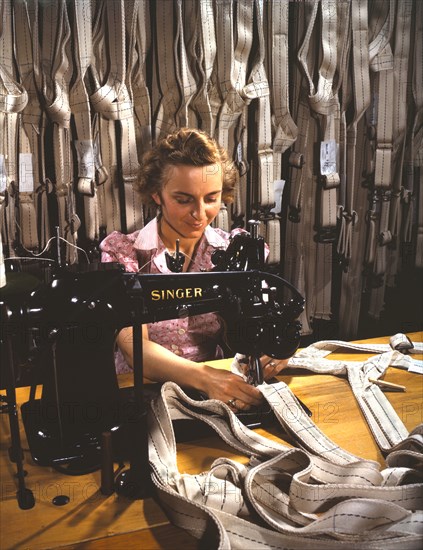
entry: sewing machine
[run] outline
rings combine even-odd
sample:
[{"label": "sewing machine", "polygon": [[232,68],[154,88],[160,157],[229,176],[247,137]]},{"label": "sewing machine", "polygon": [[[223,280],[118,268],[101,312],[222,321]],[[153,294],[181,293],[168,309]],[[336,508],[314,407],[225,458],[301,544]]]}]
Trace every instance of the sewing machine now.
[{"label": "sewing machine", "polygon": [[[31,344],[27,352],[32,367],[41,377],[43,386],[41,399],[32,398],[20,408],[32,457],[39,465],[52,465],[67,474],[81,474],[100,467],[104,433],[112,434],[113,455],[107,459],[122,461],[131,448],[131,468],[121,478],[118,484],[126,493],[131,492],[142,498],[147,493],[148,461],[146,397],[143,376],[141,324],[217,311],[226,322],[226,346],[249,357],[250,378],[255,385],[262,381],[259,357],[264,354],[279,358],[291,357],[299,345],[300,325],[297,319],[303,309],[304,300],[293,286],[278,276],[256,269],[263,261],[263,242],[255,235],[243,234],[233,240],[228,248],[216,257],[216,271],[196,273],[148,274],[125,273],[118,264],[98,264],[94,266],[58,268],[50,283],[40,285],[21,302],[2,300],[2,314],[4,325],[2,341],[3,353],[11,373],[9,384],[15,381],[13,340],[17,332],[24,333]],[[134,387],[130,392],[119,389],[114,365],[114,347],[117,333],[126,326],[133,326]],[[177,257],[169,257],[175,269],[181,264]],[[22,477],[21,490],[25,491]]]}]

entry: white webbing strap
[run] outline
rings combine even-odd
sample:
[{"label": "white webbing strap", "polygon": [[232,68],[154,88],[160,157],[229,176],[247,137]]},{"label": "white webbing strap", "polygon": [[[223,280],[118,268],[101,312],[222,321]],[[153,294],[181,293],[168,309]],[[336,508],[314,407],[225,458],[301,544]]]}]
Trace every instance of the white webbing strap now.
[{"label": "white webbing strap", "polygon": [[217,50],[216,35],[213,7],[213,0],[202,0],[204,1],[195,3],[198,10],[198,16],[197,31],[199,35],[198,46],[200,54],[197,67],[201,75],[197,93],[194,98],[193,102],[200,120],[200,127],[210,135],[214,135],[215,129],[215,123],[218,109],[217,105],[213,116],[209,93],[210,82]]},{"label": "white webbing strap", "polygon": [[[106,228],[107,233],[121,230],[121,210],[117,161],[117,149],[115,121],[100,113],[94,112],[92,119],[93,140],[96,169],[96,182],[98,186],[97,190],[99,202],[99,225]],[[92,48],[93,52],[93,62],[89,68],[94,84],[94,90],[101,88],[101,83],[107,81],[108,69],[107,55],[103,55],[107,50],[108,42],[106,41],[104,29],[108,29],[106,3],[101,2],[96,5],[96,10],[93,14]]]},{"label": "white webbing strap", "polygon": [[[415,28],[415,44],[414,53],[413,76],[412,83],[413,95],[416,108],[416,118],[413,130],[413,136],[412,161],[415,168],[415,172],[416,182],[415,186],[418,193],[419,200],[417,214],[417,223],[416,254],[415,265],[420,268],[423,267],[423,124],[422,126],[423,115],[423,52],[417,45],[423,43],[423,6],[421,2],[415,2],[415,16],[414,20]],[[412,212],[412,202],[411,200],[410,213],[410,220]]]},{"label": "white webbing strap", "polygon": [[190,65],[190,61],[192,57],[188,55],[190,42],[195,42],[197,30],[193,27],[188,28],[191,34],[186,33],[185,28],[185,23],[193,22],[193,4],[188,0],[176,0],[176,20],[177,30],[175,40],[175,53],[176,75],[181,91],[181,103],[177,115],[178,125],[184,127],[192,127],[197,125],[195,114],[192,109],[191,103],[194,95],[197,89],[197,85],[192,71]]},{"label": "white webbing strap", "polygon": [[415,265],[419,268],[423,267],[423,153],[421,156],[422,158],[420,162],[420,169],[418,170],[419,178],[419,193],[418,216],[418,222],[416,244],[416,256]]},{"label": "white webbing strap", "polygon": [[[109,66],[107,66],[105,82],[102,86],[97,82],[95,91],[90,97],[93,108],[107,119],[120,122],[120,141],[118,145],[120,149],[121,171],[120,179],[123,183],[123,188],[125,200],[125,210],[126,232],[132,232],[143,225],[143,214],[139,194],[135,192],[134,186],[137,176],[139,167],[135,136],[135,131],[132,100],[125,82],[126,76],[125,10],[123,0],[115,1],[111,0],[105,3],[107,26],[109,32],[107,37]],[[108,137],[112,137],[110,131]],[[96,36],[95,40],[100,40]]]},{"label": "white webbing strap", "polygon": [[24,3],[15,3],[14,8],[15,35],[20,37],[15,42],[16,56],[21,82],[28,95],[28,103],[21,113],[19,123],[19,151],[18,155],[19,169],[19,222],[21,237],[21,242],[26,249],[37,250],[39,246],[36,205],[37,201],[35,190],[38,186],[40,174],[39,167],[39,129],[41,117],[41,110],[38,100],[34,77],[32,43],[29,16]]},{"label": "white webbing strap", "polygon": [[[288,54],[289,26],[289,0],[269,3],[267,15],[268,38],[267,55],[268,59],[267,66],[268,78],[271,97],[273,136],[272,146],[273,152],[273,172],[274,198],[276,203],[275,214],[280,214],[282,207],[282,196],[278,200],[277,188],[282,186],[281,195],[283,191],[282,168],[282,154],[295,143],[298,133],[298,129],[290,113],[289,96],[289,77]],[[277,235],[277,240],[272,246],[280,248],[280,222],[276,219],[267,221],[267,239],[272,238],[272,234]],[[273,257],[272,252],[271,246],[269,263],[275,263],[280,260],[279,256]]]},{"label": "white webbing strap", "polygon": [[[342,210],[341,226],[338,244],[338,253],[342,254],[347,261],[351,260],[353,228],[357,221],[357,214],[354,208],[354,191],[357,178],[356,171],[356,160],[357,126],[359,121],[364,114],[370,102],[370,87],[368,41],[368,16],[366,0],[353,0],[351,7],[352,47],[352,69],[353,75],[352,79],[354,90],[354,117],[347,130],[347,136],[345,145],[346,151],[346,164],[345,175],[346,179],[345,204]],[[345,75],[343,80],[347,79]]]},{"label": "white webbing strap", "polygon": [[136,141],[138,148],[138,158],[140,159],[143,153],[147,150],[151,148],[152,139],[150,94],[146,81],[146,63],[147,53],[151,45],[151,39],[150,20],[147,0],[132,0],[125,2],[126,19],[126,26],[129,37],[128,54],[128,67],[126,73],[126,81],[127,87],[133,102]]},{"label": "white webbing strap", "polygon": [[395,278],[399,269],[401,245],[401,231],[403,223],[403,205],[405,172],[404,168],[407,126],[411,120],[407,117],[408,103],[408,97],[407,87],[403,83],[407,81],[408,75],[412,24],[413,4],[412,0],[408,0],[397,3],[394,42],[394,78],[393,101],[393,140],[392,163],[392,191],[390,205],[389,229],[392,239],[388,252],[387,277],[387,286],[395,286]]},{"label": "white webbing strap", "polygon": [[160,98],[156,116],[155,135],[156,139],[163,137],[177,128],[176,114],[178,113],[181,103],[181,97],[176,74],[176,70],[174,44],[175,40],[174,31],[174,4],[165,0],[159,0],[155,3],[156,15],[156,33],[160,38],[157,42],[157,63],[160,93]]},{"label": "white webbing strap", "polygon": [[[217,130],[217,138],[220,144],[229,151],[231,158],[234,147],[234,127],[240,116],[245,105],[245,101],[242,94],[247,78],[247,65],[252,43],[252,14],[253,0],[237,4],[236,19],[233,12],[234,7],[233,3],[219,0],[216,3],[216,38],[219,45],[217,56],[218,75],[222,104],[218,117]],[[237,20],[238,26],[233,22]]]},{"label": "white webbing strap", "polygon": [[35,192],[37,196],[36,198],[39,233],[39,241],[38,245],[40,249],[44,249],[51,237],[51,230],[48,195],[54,191],[53,183],[46,176],[46,159],[50,155],[46,155],[46,139],[47,115],[45,111],[41,109],[39,98],[43,85],[42,78],[42,70],[40,60],[39,29],[40,5],[35,1],[27,1],[22,3],[22,6],[25,10],[26,14],[21,16],[26,18],[27,23],[31,35],[32,51],[33,75],[38,93],[36,101],[32,101],[26,112],[24,117],[25,121],[27,114],[34,118],[34,126],[39,135],[38,141],[39,149],[38,155],[33,154],[34,166],[38,165],[38,171],[34,167],[34,172],[37,176],[35,181],[36,185]]},{"label": "white webbing strap", "polygon": [[70,89],[70,103],[76,131],[76,139],[74,143],[77,155],[78,173],[77,190],[84,196],[85,224],[85,230],[86,238],[92,241],[99,239],[99,221],[97,189],[95,183],[95,166],[94,147],[92,135],[91,115],[88,92],[86,88],[85,80],[87,71],[92,61],[92,19],[91,4],[81,0],[74,0],[74,27],[76,32],[74,37],[75,53],[74,57],[76,78]]},{"label": "white webbing strap", "polygon": [[73,177],[73,162],[71,148],[70,110],[68,92],[69,81],[71,76],[70,63],[71,56],[69,51],[70,37],[70,28],[65,0],[61,0],[54,3],[49,3],[43,6],[43,30],[40,49],[41,87],[46,112],[53,123],[53,139],[55,180],[54,184],[58,205],[59,226],[61,234],[70,244],[66,248],[66,258],[68,262],[73,263],[77,262],[77,251],[75,247],[80,222],[75,210],[74,194],[72,185]]},{"label": "white webbing strap", "polygon": [[270,99],[270,91],[264,63],[266,52],[266,46],[264,34],[264,19],[262,2],[256,0],[255,5],[256,18],[254,18],[256,31],[258,38],[258,49],[248,82],[243,93],[250,99],[257,99],[256,122],[256,128],[255,132],[258,151],[257,163],[258,183],[255,187],[253,180],[251,183],[253,204],[258,203],[258,217],[265,222],[265,237],[271,249],[268,262],[276,264],[280,262],[281,247],[280,242],[280,219],[271,210],[275,204],[274,161],[274,155],[272,147],[272,117]]},{"label": "white webbing strap", "polygon": [[275,129],[273,140],[274,164],[274,180],[281,179],[281,154],[294,144],[298,134],[298,129],[290,113],[289,96],[289,75],[288,52],[289,28],[289,0],[282,0],[270,4],[268,13],[269,17],[268,22],[269,32],[267,53],[270,58],[269,65],[270,73],[268,77],[272,101],[273,124]]},{"label": "white webbing strap", "polygon": [[19,175],[18,170],[19,161],[18,154],[18,115],[26,106],[28,99],[28,95],[25,89],[18,81],[15,74],[14,60],[12,1],[5,1],[0,4],[1,25],[0,30],[0,138],[0,189],[3,238],[4,243],[8,246],[10,256],[14,255],[14,247],[16,243],[16,225],[15,212],[16,194]]},{"label": "white webbing strap", "polygon": [[[394,59],[389,41],[391,37],[394,23],[395,11],[395,2],[391,0],[383,4],[383,12],[375,15],[378,19],[382,14],[385,18],[384,23],[379,32],[369,46],[370,69],[375,75],[373,79],[374,85],[372,102],[373,122],[375,126],[376,146],[374,157],[374,206],[369,216],[369,223],[374,225],[369,232],[367,260],[372,263],[374,284],[371,294],[369,312],[371,316],[378,317],[384,301],[384,289],[386,281],[387,253],[387,246],[392,240],[392,236],[389,230],[389,212],[391,195],[392,177],[391,170],[392,166],[393,110]],[[373,26],[379,23],[377,19]]]},{"label": "white webbing strap", "polygon": [[[316,244],[312,238],[314,222],[314,209],[315,201],[314,196],[310,189],[310,184],[313,180],[313,170],[310,162],[304,164],[304,159],[311,158],[314,138],[311,111],[307,98],[309,91],[308,83],[301,72],[297,69],[294,73],[293,84],[295,89],[300,90],[298,102],[294,106],[293,117],[296,121],[298,128],[298,136],[293,148],[292,156],[296,162],[291,163],[290,175],[289,206],[286,234],[284,273],[285,278],[293,283],[306,298],[306,307],[300,318],[303,334],[310,334],[312,330],[310,324],[314,311],[314,282],[310,287],[310,282],[314,281],[315,262],[304,261],[315,256]],[[308,2],[306,3],[296,3],[291,7],[296,10],[295,22],[296,26],[292,34],[298,43],[298,56],[308,57],[310,38],[315,18],[315,12],[318,8],[317,3]]]},{"label": "white webbing strap", "polygon": [[[368,3],[364,0],[353,0],[351,7],[351,19],[352,35],[351,39],[352,53],[351,69],[352,73],[352,87],[350,91],[348,77],[343,78],[343,93],[350,101],[349,92],[354,92],[354,116],[346,131],[346,136],[344,146],[344,168],[341,177],[341,190],[345,198],[340,200],[340,228],[337,251],[341,255],[343,266],[340,297],[339,314],[342,337],[348,338],[357,333],[362,293],[362,269],[366,236],[364,219],[368,210],[367,193],[362,190],[362,167],[365,138],[364,133],[365,118],[363,116],[370,102],[369,52],[368,39]],[[357,307],[352,308],[350,303],[356,303]]]},{"label": "white webbing strap", "polygon": [[[322,341],[311,345],[297,353],[289,362],[289,366],[296,368],[304,368],[314,372],[338,375],[347,375],[353,392],[378,445],[384,452],[388,452],[395,446],[406,440],[409,435],[405,427],[386,397],[378,386],[370,382],[369,378],[379,379],[390,365],[406,368],[413,367],[414,363],[410,357],[392,349],[392,345],[377,345],[355,344],[339,341]],[[324,358],[330,353],[338,348],[342,348],[380,354],[362,362],[330,360]],[[423,346],[419,343],[414,343],[414,348],[409,350],[418,353],[423,352]],[[395,340],[391,339],[394,345]]]},{"label": "white webbing strap", "polygon": [[[232,2],[216,2],[216,39],[219,45],[217,52],[217,74],[221,99],[222,103],[217,118],[216,136],[220,144],[228,150],[230,157],[237,161],[238,166],[244,165],[246,134],[246,127],[245,121],[247,105],[252,101],[248,94],[247,81],[247,74],[248,64],[253,38],[253,12],[254,0],[236,3],[236,11],[234,15],[234,6]],[[246,177],[242,171],[239,186],[244,188],[235,197],[234,211],[238,217],[246,213]],[[224,229],[228,229],[224,225],[218,225]]]},{"label": "white webbing strap", "polygon": [[[317,242],[316,253],[317,267],[314,280],[316,302],[314,312],[314,317],[322,319],[329,319],[331,314],[331,285],[332,271],[331,266],[332,244],[337,221],[337,191],[340,181],[337,164],[337,149],[339,141],[340,108],[337,91],[343,72],[339,69],[338,84],[335,79],[335,73],[337,69],[346,58],[343,51],[347,43],[345,37],[346,33],[340,33],[338,29],[338,19],[348,23],[349,15],[348,3],[341,4],[322,0],[314,9],[307,33],[299,53],[299,58],[308,80],[309,88],[309,103],[311,108],[319,117],[321,137],[320,156],[320,177],[319,202],[316,216],[317,232],[315,237]],[[312,29],[316,23],[319,5],[321,9],[321,35],[322,58],[319,66],[317,86],[315,86],[312,77],[313,71],[308,65],[307,60]]]},{"label": "white webbing strap", "polygon": [[[158,498],[172,522],[199,538],[207,536],[207,545],[216,548],[294,548],[302,549],[353,548],[394,548],[399,544],[405,548],[416,548],[421,540],[418,525],[422,518],[421,484],[404,484],[403,475],[393,475],[393,485],[387,485],[385,481],[390,475],[378,471],[377,463],[359,460],[341,466],[298,449],[288,448],[253,432],[241,424],[229,407],[217,400],[195,401],[187,397],[181,389],[169,381],[162,388],[161,395],[153,401],[149,417],[149,457]],[[224,439],[239,452],[246,452],[251,457],[248,466],[226,458],[216,459],[208,471],[195,475],[181,474],[178,469],[172,419],[195,417],[202,419],[215,428],[219,435],[226,434]],[[251,514],[252,507],[260,515],[264,523],[260,526]]]}]

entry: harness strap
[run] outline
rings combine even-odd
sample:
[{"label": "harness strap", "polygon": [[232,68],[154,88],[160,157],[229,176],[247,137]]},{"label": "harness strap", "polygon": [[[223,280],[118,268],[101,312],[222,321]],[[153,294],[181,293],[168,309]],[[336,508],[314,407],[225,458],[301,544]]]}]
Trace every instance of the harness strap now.
[{"label": "harness strap", "polygon": [[[310,247],[305,240],[306,236],[313,232],[314,219],[312,214],[314,201],[308,183],[313,181],[312,170],[309,163],[305,163],[305,158],[308,158],[309,145],[313,140],[310,107],[306,98],[308,85],[302,72],[297,69],[293,74],[293,87],[298,90],[298,101],[293,104],[293,117],[298,127],[298,136],[293,148],[291,156],[289,176],[289,195],[288,218],[286,224],[284,271],[285,278],[293,283],[303,295],[307,297],[305,309],[300,318],[303,327],[302,334],[310,334],[312,330],[310,324],[313,312],[313,299],[310,300],[307,285],[307,271],[314,268],[314,262],[305,262],[305,257],[310,258],[314,254],[315,243],[310,236]],[[291,4],[291,9],[295,9],[295,26],[292,33],[299,57],[301,48],[307,48],[311,27],[310,23],[313,19],[313,12],[317,8],[316,3],[307,2]]]},{"label": "harness strap", "polygon": [[[221,99],[221,107],[218,114],[216,133],[219,143],[228,150],[232,158],[237,160],[237,165],[242,165],[244,161],[245,149],[242,141],[238,141],[237,136],[241,135],[240,129],[246,132],[245,117],[243,116],[251,99],[248,95],[247,80],[248,59],[251,51],[253,36],[253,12],[254,0],[248,0],[247,2],[237,3],[235,16],[233,12],[234,8],[231,2],[217,2],[216,11],[216,39],[220,46],[217,52],[217,74]],[[234,211],[239,218],[246,213],[246,202],[240,202],[246,198],[245,191],[241,196],[241,190],[235,197]],[[240,178],[239,187],[245,188],[246,182],[245,173]],[[220,225],[220,220],[219,227],[228,230],[226,226]],[[242,136],[246,141],[246,133]]]},{"label": "harness strap", "polygon": [[[93,146],[95,162],[97,191],[99,206],[99,227],[105,227],[107,233],[121,230],[121,211],[117,162],[117,147],[115,127],[115,121],[106,117],[102,112],[97,112],[95,108],[92,118]],[[107,16],[106,3],[102,2],[96,4],[96,10],[93,14],[92,49],[93,55],[93,62],[89,68],[93,83],[90,93],[90,101],[92,96],[92,91],[100,89],[101,83],[107,81],[108,69],[107,55],[103,55],[109,44],[105,39],[105,35],[109,34]],[[105,34],[104,29],[107,29]]]},{"label": "harness strap", "polygon": [[159,0],[155,3],[156,11],[156,28],[157,36],[161,38],[157,40],[158,80],[160,98],[157,112],[155,134],[156,139],[163,137],[177,128],[178,124],[176,117],[181,104],[181,97],[177,79],[176,72],[174,45],[175,38],[174,34],[174,6],[166,0]]},{"label": "harness strap", "polygon": [[185,23],[193,22],[192,14],[194,14],[192,2],[187,1],[177,0],[176,5],[176,10],[177,32],[175,40],[175,51],[176,75],[181,91],[181,103],[178,111],[176,115],[179,122],[179,126],[185,126],[190,127],[197,124],[191,105],[192,100],[197,88],[196,82],[190,66],[190,56],[188,56],[189,46],[189,39],[195,42],[197,32],[195,27],[189,28],[190,34],[186,34],[184,28]]},{"label": "harness strap", "polygon": [[388,253],[387,282],[388,286],[394,286],[394,279],[398,271],[399,263],[402,216],[402,199],[405,179],[403,176],[407,126],[407,88],[403,83],[407,81],[408,75],[409,60],[411,41],[411,27],[413,8],[413,0],[408,0],[404,2],[397,3],[395,32],[394,65],[393,110],[393,117],[392,190],[390,205],[389,231],[392,237],[392,242]]},{"label": "harness strap", "polygon": [[[393,475],[393,485],[386,485],[385,481],[391,473],[379,472],[376,463],[358,459],[346,465],[337,465],[299,449],[288,448],[258,435],[242,425],[226,404],[214,400],[194,402],[176,384],[169,382],[162,386],[161,395],[153,401],[149,417],[149,454],[153,480],[159,500],[172,522],[199,538],[207,535],[208,544],[218,548],[345,548],[352,544],[358,548],[377,548],[382,542],[385,548],[394,548],[400,542],[411,549],[421,539],[416,525],[421,519],[422,502],[419,484],[401,485],[403,477]],[[195,475],[181,474],[178,470],[172,419],[200,417],[211,425],[215,424],[218,435],[225,423],[234,434],[238,432],[236,449],[240,451],[239,441],[244,441],[255,450],[247,466],[223,457],[214,461],[209,471]],[[265,524],[259,525],[250,514],[251,506],[261,517]]]},{"label": "harness strap", "polygon": [[196,26],[199,36],[198,43],[198,47],[201,57],[198,61],[197,67],[200,73],[197,93],[194,98],[193,102],[200,120],[200,127],[211,135],[215,134],[215,123],[217,112],[213,113],[213,109],[211,103],[209,89],[211,85],[211,77],[215,60],[217,48],[215,23],[212,0],[205,0],[195,4],[198,9],[198,22]]},{"label": "harness strap", "polygon": [[0,6],[1,23],[0,32],[0,55],[2,62],[0,66],[0,148],[1,183],[0,191],[1,201],[2,225],[5,243],[8,247],[9,255],[13,256],[16,243],[16,222],[15,211],[17,184],[19,175],[17,170],[18,164],[18,115],[26,106],[28,99],[28,95],[25,89],[16,79],[13,55],[13,19],[10,15],[13,10],[11,1],[4,1]]},{"label": "harness strap", "polygon": [[391,0],[370,14],[372,20],[377,20],[370,27],[375,27],[382,15],[383,24],[369,46],[370,68],[373,74],[374,91],[371,105],[372,113],[371,120],[375,137],[373,202],[372,212],[368,219],[376,226],[369,233],[368,247],[369,251],[367,258],[373,270],[372,283],[373,288],[371,294],[369,314],[377,318],[383,305],[386,280],[387,254],[387,246],[392,240],[392,236],[389,230],[389,212],[391,195],[392,179],[391,169],[392,165],[393,111],[394,59],[389,41],[392,35],[395,13],[395,2]]},{"label": "harness strap", "polygon": [[252,203],[257,204],[258,216],[264,222],[265,236],[269,243],[270,252],[268,260],[269,263],[279,263],[281,250],[280,239],[280,219],[271,211],[275,205],[274,162],[274,155],[272,147],[272,131],[270,97],[270,91],[264,63],[266,48],[263,26],[263,6],[261,2],[255,1],[255,18],[258,40],[258,50],[245,92],[250,100],[257,99],[256,122],[256,129],[258,156],[256,160],[258,173],[258,185],[254,186],[254,181],[251,182]]},{"label": "harness strap", "polygon": [[[134,184],[138,171],[138,156],[136,147],[133,111],[133,105],[125,82],[126,76],[125,17],[124,4],[120,1],[112,1],[105,2],[104,11],[99,8],[94,37],[94,50],[97,56],[102,50],[100,41],[105,38],[99,34],[105,31],[100,26],[100,20],[107,21],[108,34],[107,39],[109,65],[103,58],[104,81],[102,86],[96,77],[96,88],[90,97],[93,108],[107,119],[113,121],[117,120],[120,127],[120,140],[115,150],[120,146],[121,178],[123,184],[125,221],[127,233],[133,231],[142,225],[142,210],[139,197],[134,190]],[[112,140],[116,142],[116,137],[113,133],[114,124],[110,124],[106,131],[106,142]],[[115,158],[111,158],[110,172],[115,170],[113,164]],[[115,171],[111,182],[112,188],[117,176]],[[118,196],[118,189],[113,193]],[[102,136],[103,129],[100,124]],[[104,149],[102,145],[102,154]]]},{"label": "harness strap", "polygon": [[95,181],[95,169],[94,146],[92,137],[91,113],[88,93],[85,83],[86,74],[92,61],[92,21],[91,4],[81,0],[74,0],[74,27],[76,31],[74,39],[75,49],[75,71],[77,76],[70,89],[70,102],[77,138],[74,142],[77,155],[78,171],[78,181],[77,188],[84,198],[85,222],[85,232],[87,239],[93,241],[99,239],[100,222],[98,208],[98,196]]},{"label": "harness strap", "polygon": [[58,206],[59,225],[62,236],[70,243],[66,248],[66,258],[69,263],[75,263],[77,259],[77,252],[75,247],[80,221],[76,213],[74,194],[72,185],[73,175],[73,162],[71,150],[71,136],[70,121],[71,113],[69,103],[68,88],[71,75],[70,66],[70,29],[65,0],[43,5],[43,32],[41,36],[40,56],[41,78],[41,91],[44,102],[44,107],[53,125],[54,162],[55,176],[54,184]]},{"label": "harness strap", "polygon": [[151,45],[151,40],[150,19],[148,5],[146,0],[132,0],[125,2],[125,10],[127,14],[125,18],[127,32],[129,36],[128,55],[128,67],[126,73],[126,84],[133,102],[136,139],[138,147],[138,159],[140,160],[143,152],[151,148],[152,141],[150,93],[146,81],[146,63],[147,53]]},{"label": "harness strap", "polygon": [[[370,345],[352,344],[340,341],[324,341],[313,344],[297,353],[289,362],[289,366],[311,370],[315,372],[338,375],[347,375],[353,392],[358,403],[381,450],[387,452],[408,438],[409,434],[402,422],[384,394],[378,386],[372,383],[368,379],[377,379],[383,375],[390,365],[408,368],[415,366],[413,360],[392,348],[392,346],[401,346],[400,334],[391,339],[391,345]],[[326,356],[338,348],[342,348],[382,354],[362,362],[326,360]],[[414,347],[408,350],[417,353],[423,352],[423,345],[415,342]]]},{"label": "harness strap", "polygon": [[[411,151],[413,161],[414,175],[416,181],[415,190],[412,186],[413,193],[418,193],[417,218],[416,257],[415,261],[416,267],[423,267],[423,127],[422,123],[423,117],[423,53],[417,45],[423,43],[423,5],[418,1],[415,5],[415,15],[414,19],[415,29],[415,40],[414,57],[412,86],[416,112],[416,118],[412,133],[412,142],[413,146]],[[412,220],[413,206],[413,201],[411,198],[409,210],[409,219]]]},{"label": "harness strap", "polygon": [[22,111],[19,120],[19,151],[18,155],[19,165],[19,222],[21,237],[21,242],[26,249],[37,250],[39,246],[38,232],[37,227],[36,196],[34,190],[38,187],[40,174],[38,158],[39,148],[39,130],[41,111],[37,96],[34,78],[32,48],[32,40],[27,10],[23,3],[18,3],[14,7],[15,34],[21,38],[16,41],[16,60],[18,64],[21,82],[28,95],[28,103]]}]

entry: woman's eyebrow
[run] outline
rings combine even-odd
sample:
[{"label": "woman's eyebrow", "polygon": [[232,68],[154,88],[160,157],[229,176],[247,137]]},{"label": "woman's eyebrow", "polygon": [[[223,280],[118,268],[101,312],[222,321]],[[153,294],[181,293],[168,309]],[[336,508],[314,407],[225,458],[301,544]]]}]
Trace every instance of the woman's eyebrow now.
[{"label": "woman's eyebrow", "polygon": [[[176,195],[181,195],[189,197],[193,197],[195,196],[186,192],[180,191],[174,191],[173,194]],[[217,189],[219,190],[212,191],[208,193],[204,196],[208,196],[218,194],[222,192],[222,190],[221,189]]]}]

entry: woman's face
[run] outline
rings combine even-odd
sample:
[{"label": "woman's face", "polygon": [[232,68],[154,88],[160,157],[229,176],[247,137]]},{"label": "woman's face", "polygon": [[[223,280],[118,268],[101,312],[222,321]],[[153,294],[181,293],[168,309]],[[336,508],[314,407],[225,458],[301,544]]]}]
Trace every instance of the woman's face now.
[{"label": "woman's face", "polygon": [[169,233],[168,229],[175,233],[172,237],[198,240],[202,235],[207,225],[211,223],[217,215],[220,210],[223,181],[222,168],[220,164],[199,167],[186,165],[170,166],[168,174],[168,178],[160,194],[156,193],[152,195],[155,202],[161,206],[162,218],[161,216],[162,231]]}]

